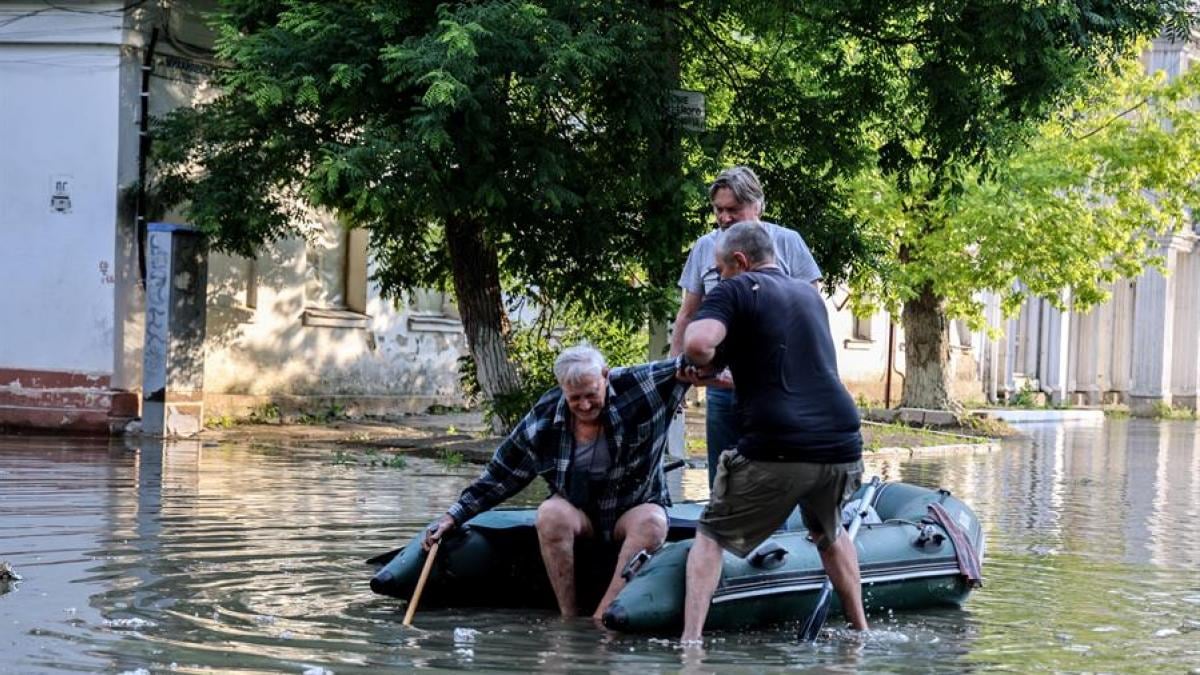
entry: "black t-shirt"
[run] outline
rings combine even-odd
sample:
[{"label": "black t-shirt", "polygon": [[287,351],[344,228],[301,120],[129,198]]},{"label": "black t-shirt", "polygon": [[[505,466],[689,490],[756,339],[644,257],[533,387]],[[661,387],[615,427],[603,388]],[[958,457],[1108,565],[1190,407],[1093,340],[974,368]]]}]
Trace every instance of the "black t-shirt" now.
[{"label": "black t-shirt", "polygon": [[760,460],[829,463],[851,462],[861,458],[860,418],[853,400],[838,377],[835,347],[830,332],[827,311],[819,293],[810,283],[792,278],[774,267],[724,280],[707,294],[694,320],[715,319],[725,325],[728,333],[718,349],[720,359],[729,365],[733,376],[738,404],[741,436],[737,450],[747,457]]}]

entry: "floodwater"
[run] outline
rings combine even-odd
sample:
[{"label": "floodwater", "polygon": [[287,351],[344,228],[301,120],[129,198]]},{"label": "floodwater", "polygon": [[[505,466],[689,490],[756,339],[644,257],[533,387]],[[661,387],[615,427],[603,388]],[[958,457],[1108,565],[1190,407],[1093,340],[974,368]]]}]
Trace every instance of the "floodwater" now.
[{"label": "floodwater", "polygon": [[[24,580],[0,585],[0,672],[238,672],[356,673],[419,668],[534,671],[745,672],[788,670],[823,672],[1200,672],[1200,423],[1109,420],[1102,424],[1027,426],[1030,436],[1007,442],[998,450],[868,459],[868,470],[890,479],[948,488],[974,507],[986,528],[985,584],[962,608],[871,617],[876,628],[860,641],[837,632],[813,646],[794,643],[794,627],[750,633],[713,634],[703,650],[680,651],[670,640],[606,633],[585,620],[562,622],[549,612],[427,609],[416,613],[420,630],[402,628],[403,602],[371,594],[364,558],[400,545],[443,510],[479,468],[411,458],[404,468],[346,462],[326,450],[181,442],[166,447],[102,441],[0,437],[0,560],[8,561]],[[704,497],[703,470],[688,470],[673,486],[680,497]]]}]

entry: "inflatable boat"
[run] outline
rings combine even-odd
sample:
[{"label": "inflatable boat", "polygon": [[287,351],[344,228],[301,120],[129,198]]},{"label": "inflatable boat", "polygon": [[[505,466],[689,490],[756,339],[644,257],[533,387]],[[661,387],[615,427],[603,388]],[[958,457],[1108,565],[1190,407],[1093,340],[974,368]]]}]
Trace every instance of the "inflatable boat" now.
[{"label": "inflatable boat", "polygon": [[[933,490],[905,483],[884,483],[877,491],[855,540],[862,574],[864,603],[870,616],[882,611],[960,605],[979,582],[984,543],[982,527],[970,508],[945,490]],[[535,508],[498,509],[479,515],[444,540],[421,600],[422,608],[445,607],[556,608],[541,559],[534,526]],[[738,629],[802,620],[814,609],[825,577],[815,545],[808,539],[797,513],[786,525],[743,560],[726,552],[722,576],[705,627],[715,629]],[[618,631],[666,633],[681,627],[687,555],[703,503],[685,503],[669,508],[670,524],[667,543],[656,552],[639,552],[622,571],[629,582],[604,615],[604,625]],[[411,596],[425,558],[417,536],[405,547],[367,561],[380,567],[370,582],[375,593],[406,599]],[[581,607],[595,606],[612,576],[616,546],[600,546],[577,550],[577,588]]]}]

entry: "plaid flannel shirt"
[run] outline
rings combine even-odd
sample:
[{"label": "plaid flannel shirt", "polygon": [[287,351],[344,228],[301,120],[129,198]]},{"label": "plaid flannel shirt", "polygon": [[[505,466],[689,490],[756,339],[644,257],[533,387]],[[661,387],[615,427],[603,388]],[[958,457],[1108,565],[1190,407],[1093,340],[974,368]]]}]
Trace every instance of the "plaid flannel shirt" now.
[{"label": "plaid flannel shirt", "polygon": [[[671,504],[661,462],[667,443],[668,426],[689,385],[675,380],[679,359],[673,358],[641,365],[612,369],[609,374],[604,416],[608,445],[613,456],[603,492],[589,504],[573,504],[595,515],[597,532],[611,533],[617,519],[630,508],[644,503]],[[501,444],[479,478],[466,488],[447,513],[460,525],[472,517],[497,505],[520,491],[539,475],[546,480],[552,493],[568,498],[574,445],[569,408],[559,387],[546,393]]]}]

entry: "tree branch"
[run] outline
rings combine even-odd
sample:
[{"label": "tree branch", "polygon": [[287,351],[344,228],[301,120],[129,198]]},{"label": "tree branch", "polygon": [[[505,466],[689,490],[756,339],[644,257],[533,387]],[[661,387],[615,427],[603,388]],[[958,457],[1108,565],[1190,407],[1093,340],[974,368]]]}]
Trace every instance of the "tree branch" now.
[{"label": "tree branch", "polygon": [[1138,103],[1123,111],[1115,115],[1103,124],[1083,135],[1072,140],[1080,141],[1084,140],[1108,127],[1117,120],[1149,103],[1149,98],[1145,98]]}]

